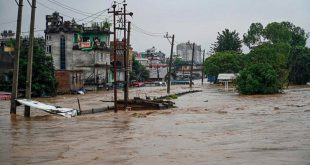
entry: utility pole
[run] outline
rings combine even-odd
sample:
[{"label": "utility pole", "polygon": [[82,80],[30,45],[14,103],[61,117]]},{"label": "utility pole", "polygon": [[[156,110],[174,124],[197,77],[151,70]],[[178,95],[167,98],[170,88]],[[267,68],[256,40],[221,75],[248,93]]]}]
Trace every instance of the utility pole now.
[{"label": "utility pole", "polygon": [[126,65],[127,65],[125,69],[126,69],[125,80],[126,85],[125,86],[125,104],[127,108],[129,97],[129,76],[130,78],[129,73],[129,60],[130,46],[131,48],[130,44],[130,40],[131,26],[131,22],[128,22],[128,31],[127,36],[128,34],[127,39],[127,50],[126,61]]},{"label": "utility pole", "polygon": [[114,61],[113,63],[114,71],[113,75],[114,79],[114,87],[113,85],[114,89],[114,111],[116,114],[118,110],[117,103],[117,79],[116,75],[117,77],[116,70],[117,72],[116,65],[116,41],[117,43],[116,38],[116,4],[114,4],[117,2],[114,2],[113,6],[112,4],[113,11],[111,12],[107,12],[109,13],[113,13],[113,29],[114,27],[113,34],[114,38],[113,47],[114,45],[113,52],[113,57]]},{"label": "utility pole", "polygon": [[[117,50],[116,45],[117,47],[116,40],[116,31],[117,29],[122,30],[124,30],[124,46],[123,50],[124,54],[124,67],[125,73],[124,71],[125,77],[125,81],[124,82],[125,86],[129,86],[128,85],[126,81],[127,78],[126,77],[128,74],[126,70],[127,66],[127,60],[126,56],[127,54],[127,50],[126,33],[126,15],[132,16],[133,14],[132,12],[128,13],[126,13],[126,9],[127,3],[126,5],[126,0],[124,0],[124,5],[123,3],[124,8],[124,12],[120,11],[116,11],[116,3],[115,1],[113,7],[112,5],[113,11],[111,12],[107,12],[109,13],[113,13],[113,17],[114,19],[113,23],[114,27],[114,79],[115,83],[114,88],[114,101],[115,113],[118,111],[117,106],[117,85],[118,83],[116,77],[117,76],[116,71],[116,60]],[[124,16],[124,27],[122,28],[116,28],[116,15],[119,16],[119,15]],[[126,100],[126,95],[128,95],[128,90],[126,92],[126,88],[128,87],[125,87],[124,98],[124,100]],[[127,100],[128,103],[128,99]],[[128,96],[127,97],[128,98]]]},{"label": "utility pole", "polygon": [[[30,27],[29,42],[28,55],[27,68],[27,72],[26,89],[26,99],[31,99],[31,93],[32,89],[31,91],[32,79],[32,72],[33,54],[34,36],[35,15],[36,5],[36,0],[32,0],[31,9],[31,20]],[[24,115],[26,117],[30,117],[30,108],[29,106],[25,106]]]},{"label": "utility pole", "polygon": [[195,43],[193,43],[192,52],[191,66],[190,73],[190,88],[192,88],[192,82],[193,76],[192,78],[193,74],[193,67],[194,59],[195,47]]},{"label": "utility pole", "polygon": [[123,61],[124,65],[124,108],[125,110],[128,104],[128,91],[126,90],[127,88],[128,83],[127,82],[127,71],[128,73],[127,68],[127,45],[128,47],[126,39],[127,38],[126,34],[127,30],[126,23],[126,8],[127,4],[125,3],[123,4],[124,14],[123,12],[124,16],[124,22],[123,26],[124,30],[124,47],[123,45],[124,49],[124,57]]},{"label": "utility pole", "polygon": [[18,94],[18,85],[19,65],[20,47],[21,29],[22,20],[22,16],[23,0],[19,0],[18,7],[17,25],[16,30],[16,39],[15,50],[14,61],[13,80],[12,86],[11,101],[10,114],[16,114],[16,101]]},{"label": "utility pole", "polygon": [[168,78],[167,87],[167,93],[170,94],[171,77],[171,71],[172,61],[174,46],[174,41],[175,35],[174,35],[171,37],[168,36],[168,32],[165,37],[166,38],[170,41],[168,38],[172,38],[171,46],[171,50],[169,62]]},{"label": "utility pole", "polygon": [[203,50],[203,54],[202,65],[202,86],[204,82],[204,64],[205,54],[205,50]]}]

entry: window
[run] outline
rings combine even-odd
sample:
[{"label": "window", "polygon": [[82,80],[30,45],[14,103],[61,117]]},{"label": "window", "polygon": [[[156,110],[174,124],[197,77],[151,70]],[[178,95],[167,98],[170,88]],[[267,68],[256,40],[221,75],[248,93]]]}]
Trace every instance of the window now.
[{"label": "window", "polygon": [[60,41],[60,69],[66,69],[66,54],[65,47],[66,49],[65,41],[65,37],[63,36],[61,36]]},{"label": "window", "polygon": [[51,36],[47,35],[46,36],[46,41],[51,40]]},{"label": "window", "polygon": [[51,45],[47,45],[46,48],[46,53],[51,54],[52,49]]}]

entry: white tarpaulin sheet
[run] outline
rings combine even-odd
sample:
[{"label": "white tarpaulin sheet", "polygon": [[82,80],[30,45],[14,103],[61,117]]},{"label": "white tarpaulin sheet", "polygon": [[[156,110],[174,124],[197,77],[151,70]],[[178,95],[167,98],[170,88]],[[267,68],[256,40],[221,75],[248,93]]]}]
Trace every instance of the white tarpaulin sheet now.
[{"label": "white tarpaulin sheet", "polygon": [[38,109],[45,111],[45,112],[58,115],[70,118],[78,115],[79,111],[71,108],[64,108],[56,106],[50,105],[36,101],[32,100],[24,99],[17,99],[18,102],[23,105]]}]

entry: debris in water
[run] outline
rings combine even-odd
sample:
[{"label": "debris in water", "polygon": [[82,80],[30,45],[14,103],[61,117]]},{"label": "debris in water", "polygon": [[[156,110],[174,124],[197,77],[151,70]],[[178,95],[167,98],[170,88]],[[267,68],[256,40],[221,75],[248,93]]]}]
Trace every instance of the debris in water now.
[{"label": "debris in water", "polygon": [[64,108],[57,106],[50,105],[36,101],[27,99],[19,99],[16,101],[23,105],[39,109],[45,111],[45,112],[58,115],[70,118],[71,117],[77,116],[80,112],[81,111],[70,108]]}]

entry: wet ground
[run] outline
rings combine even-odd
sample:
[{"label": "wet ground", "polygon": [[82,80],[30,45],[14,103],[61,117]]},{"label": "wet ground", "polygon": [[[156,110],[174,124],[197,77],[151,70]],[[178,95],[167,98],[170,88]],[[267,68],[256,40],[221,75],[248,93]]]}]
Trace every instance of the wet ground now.
[{"label": "wet ground", "polygon": [[[162,111],[157,111],[105,113],[81,116],[69,119],[52,115],[36,110],[31,110],[31,119],[25,119],[22,115],[22,106],[18,111],[18,115],[10,117],[9,112],[9,101],[0,101],[0,164],[112,164],[236,164],[287,164],[310,165],[310,90],[308,86],[286,89],[284,94],[251,96],[241,96],[232,91],[224,92],[214,86],[206,85],[202,88],[203,92],[185,95],[175,101],[178,108]],[[83,108],[91,107],[96,108],[102,106],[99,100],[111,100],[113,93],[109,92],[101,92],[79,96]],[[54,98],[42,98],[38,100],[64,106],[77,108],[76,96],[67,95]],[[131,96],[159,96],[165,94],[165,87],[133,88]],[[173,92],[189,90],[187,86],[172,86]]]}]

